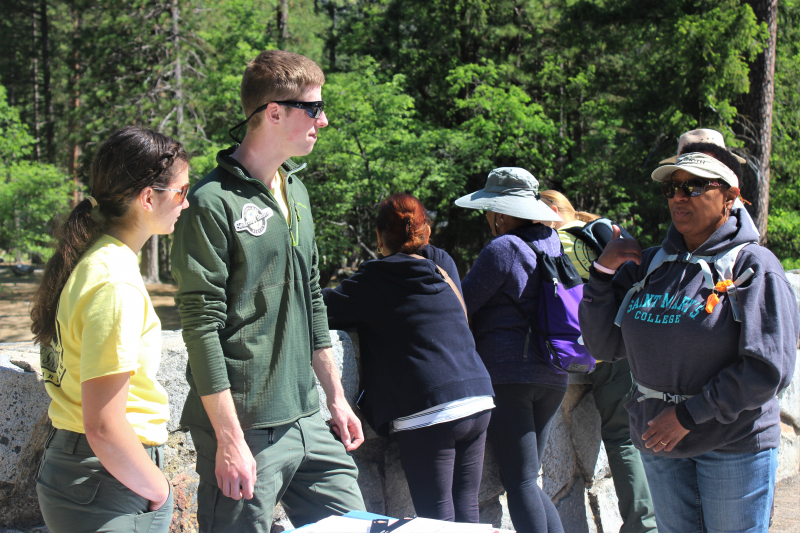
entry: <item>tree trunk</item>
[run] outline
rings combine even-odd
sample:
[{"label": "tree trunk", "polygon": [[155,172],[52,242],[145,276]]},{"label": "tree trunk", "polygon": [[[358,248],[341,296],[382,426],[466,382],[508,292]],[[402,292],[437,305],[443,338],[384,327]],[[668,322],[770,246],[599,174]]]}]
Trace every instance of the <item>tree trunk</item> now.
[{"label": "tree trunk", "polygon": [[284,49],[287,40],[289,36],[288,29],[288,0],[279,0],[277,6],[277,24],[279,48]]},{"label": "tree trunk", "polygon": [[43,88],[45,104],[45,145],[47,162],[51,163],[55,163],[54,137],[54,124],[55,124],[51,85],[51,75],[49,31],[49,23],[47,9],[47,0],[40,0],[40,9],[39,9],[41,28],[41,47],[43,79]]},{"label": "tree trunk", "polygon": [[172,235],[167,235],[160,238],[158,242],[158,255],[159,277],[162,282],[172,282],[170,254],[172,239]]},{"label": "tree trunk", "polygon": [[77,165],[81,152],[77,140],[77,116],[80,103],[80,93],[79,86],[80,78],[79,43],[81,14],[74,2],[72,8],[73,29],[72,44],[72,58],[70,67],[70,82],[72,94],[69,100],[68,142],[69,142],[67,167],[68,175],[72,177],[73,183],[73,207],[77,205],[80,200],[79,196],[80,188]]},{"label": "tree trunk", "polygon": [[177,103],[175,137],[180,140],[183,136],[182,133],[184,118],[184,108],[182,84],[182,67],[180,51],[179,30],[179,23],[180,17],[178,0],[173,0],[172,5],[173,43],[175,58],[175,98]]},{"label": "tree trunk", "polygon": [[750,209],[759,232],[761,245],[766,244],[767,224],[769,197],[772,113],[774,94],[774,80],[778,0],[748,0],[759,22],[765,22],[769,30],[769,39],[765,48],[750,66],[750,90],[745,99],[741,114],[749,124],[741,126],[742,137],[746,138],[747,162],[740,189],[744,198],[753,203]]},{"label": "tree trunk", "polygon": [[159,283],[158,254],[158,235],[153,235],[144,245],[141,250],[140,272],[145,283]]},{"label": "tree trunk", "polygon": [[39,87],[38,56],[37,52],[38,48],[37,37],[37,10],[34,4],[31,17],[32,25],[32,70],[33,92],[33,101],[32,105],[33,117],[33,130],[35,142],[34,147],[34,160],[39,162],[40,156],[40,126],[38,105],[39,99]]}]

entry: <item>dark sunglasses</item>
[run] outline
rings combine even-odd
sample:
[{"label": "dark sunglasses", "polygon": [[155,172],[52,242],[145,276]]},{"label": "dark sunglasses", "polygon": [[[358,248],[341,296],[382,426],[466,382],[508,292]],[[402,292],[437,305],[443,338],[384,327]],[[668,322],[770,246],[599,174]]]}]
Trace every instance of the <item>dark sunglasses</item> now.
[{"label": "dark sunglasses", "polygon": [[187,196],[189,188],[189,183],[185,183],[180,189],[166,188],[152,187],[152,189],[160,191],[165,191],[174,192],[179,194],[179,198],[178,203],[183,203]]},{"label": "dark sunglasses", "polygon": [[713,186],[721,186],[721,183],[713,181],[709,181],[699,178],[691,178],[680,183],[671,181],[663,183],[660,186],[662,194],[668,199],[674,198],[678,189],[681,189],[686,196],[695,197],[702,195],[705,191],[706,187]]},{"label": "dark sunglasses", "polygon": [[305,110],[309,117],[315,120],[319,118],[323,112],[325,104],[324,101],[302,102],[304,101],[285,100],[287,101],[275,101],[269,102],[259,107],[245,120],[241,122],[229,130],[229,134],[234,141],[238,143],[243,142],[233,134],[245,125],[253,116],[267,108],[270,103],[275,103],[282,106],[295,108]]}]

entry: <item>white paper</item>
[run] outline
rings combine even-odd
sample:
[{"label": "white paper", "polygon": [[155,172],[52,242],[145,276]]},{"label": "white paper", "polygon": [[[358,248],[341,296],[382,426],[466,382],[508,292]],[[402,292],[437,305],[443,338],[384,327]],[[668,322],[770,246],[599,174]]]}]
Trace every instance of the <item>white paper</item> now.
[{"label": "white paper", "polygon": [[490,524],[459,523],[435,520],[418,517],[395,530],[396,533],[492,533],[497,530]]},{"label": "white paper", "polygon": [[302,530],[303,532],[314,533],[368,533],[371,525],[371,521],[344,517],[342,516],[331,516],[320,521]]}]

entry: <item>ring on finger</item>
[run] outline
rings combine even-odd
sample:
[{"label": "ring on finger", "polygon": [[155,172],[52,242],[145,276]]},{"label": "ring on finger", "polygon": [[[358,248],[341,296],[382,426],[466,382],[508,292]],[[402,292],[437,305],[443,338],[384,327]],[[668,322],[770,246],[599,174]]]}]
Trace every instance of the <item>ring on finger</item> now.
[{"label": "ring on finger", "polygon": [[665,446],[668,444],[669,443],[667,443],[662,440],[658,442],[661,442],[659,443]]}]

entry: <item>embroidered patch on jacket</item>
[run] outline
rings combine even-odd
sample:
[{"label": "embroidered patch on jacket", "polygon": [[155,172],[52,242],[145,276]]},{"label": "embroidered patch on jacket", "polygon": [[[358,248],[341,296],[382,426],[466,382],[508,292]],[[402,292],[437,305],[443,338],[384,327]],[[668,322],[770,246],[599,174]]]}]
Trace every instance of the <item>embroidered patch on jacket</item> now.
[{"label": "embroidered patch on jacket", "polygon": [[259,236],[265,233],[267,226],[267,221],[273,214],[273,210],[269,207],[262,209],[252,203],[246,203],[242,209],[242,218],[234,222],[234,227],[237,232],[246,231],[255,236]]}]

